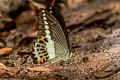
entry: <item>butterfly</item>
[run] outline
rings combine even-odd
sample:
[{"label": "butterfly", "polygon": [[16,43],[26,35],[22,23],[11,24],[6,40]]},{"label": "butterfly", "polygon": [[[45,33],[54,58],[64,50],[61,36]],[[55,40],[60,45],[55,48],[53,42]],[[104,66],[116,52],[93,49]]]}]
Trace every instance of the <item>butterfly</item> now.
[{"label": "butterfly", "polygon": [[48,61],[53,62],[51,63],[62,60],[66,60],[70,59],[73,53],[72,53],[68,37],[67,32],[65,28],[66,26],[64,21],[62,17],[58,14],[57,13],[55,9],[51,6],[46,9],[41,8],[41,9],[38,10],[38,16],[37,14],[38,20],[37,19],[38,23],[38,31],[37,38],[34,43],[32,48],[33,48],[32,54],[34,55],[34,62],[39,63],[44,63]]}]

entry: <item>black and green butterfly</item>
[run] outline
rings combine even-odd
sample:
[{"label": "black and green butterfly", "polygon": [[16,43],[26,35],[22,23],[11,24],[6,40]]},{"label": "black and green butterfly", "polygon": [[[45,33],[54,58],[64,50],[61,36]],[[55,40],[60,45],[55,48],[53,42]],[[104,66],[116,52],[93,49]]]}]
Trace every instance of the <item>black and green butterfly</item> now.
[{"label": "black and green butterfly", "polygon": [[42,8],[38,10],[38,33],[37,38],[34,43],[33,48],[33,49],[32,53],[34,54],[35,62],[40,63],[44,63],[48,61],[49,60],[50,62],[54,62],[62,60],[66,60],[70,59],[72,55],[71,48],[70,46],[68,37],[67,32],[65,28],[66,27],[65,23],[63,19],[60,15],[60,14],[56,12],[55,8],[51,6],[50,6],[46,9],[44,9]]}]

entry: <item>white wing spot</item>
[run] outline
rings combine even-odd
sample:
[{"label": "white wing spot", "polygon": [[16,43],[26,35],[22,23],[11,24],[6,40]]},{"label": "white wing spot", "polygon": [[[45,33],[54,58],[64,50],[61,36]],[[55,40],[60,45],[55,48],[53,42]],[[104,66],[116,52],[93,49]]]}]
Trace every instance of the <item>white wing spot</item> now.
[{"label": "white wing spot", "polygon": [[48,22],[46,21],[43,22],[46,24],[48,24]]},{"label": "white wing spot", "polygon": [[42,10],[42,12],[45,12],[45,10]]},{"label": "white wing spot", "polygon": [[52,11],[49,12],[52,13]]},{"label": "white wing spot", "polygon": [[46,35],[46,38],[51,39],[51,36],[50,35]]},{"label": "white wing spot", "polygon": [[49,29],[49,26],[47,25],[44,26],[46,27],[44,28]]},{"label": "white wing spot", "polygon": [[45,17],[42,18],[45,20],[47,20],[47,18]]},{"label": "white wing spot", "polygon": [[43,17],[44,16],[47,14],[43,13]]},{"label": "white wing spot", "polygon": [[52,9],[52,7],[49,8]]},{"label": "white wing spot", "polygon": [[48,34],[49,36],[50,32],[49,30],[45,30],[46,34]]}]

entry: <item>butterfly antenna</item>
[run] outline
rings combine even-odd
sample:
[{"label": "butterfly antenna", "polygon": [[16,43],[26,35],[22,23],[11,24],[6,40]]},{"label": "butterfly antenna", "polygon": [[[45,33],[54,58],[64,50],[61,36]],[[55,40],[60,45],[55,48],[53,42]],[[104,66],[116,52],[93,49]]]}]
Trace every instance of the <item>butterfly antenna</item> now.
[{"label": "butterfly antenna", "polygon": [[56,1],[57,0],[52,0],[52,1],[51,5],[54,6]]}]

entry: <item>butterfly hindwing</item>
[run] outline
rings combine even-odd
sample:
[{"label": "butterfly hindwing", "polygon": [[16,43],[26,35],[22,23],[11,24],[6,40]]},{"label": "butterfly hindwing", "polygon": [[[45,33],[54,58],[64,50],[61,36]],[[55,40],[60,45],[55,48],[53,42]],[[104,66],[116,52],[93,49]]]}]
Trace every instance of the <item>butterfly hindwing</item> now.
[{"label": "butterfly hindwing", "polygon": [[46,46],[46,42],[47,42],[46,38],[43,36],[38,36],[34,43],[33,50],[35,51],[31,52],[34,54],[34,58],[36,58],[34,62],[38,63],[42,63],[47,62],[48,58],[49,58]]}]

